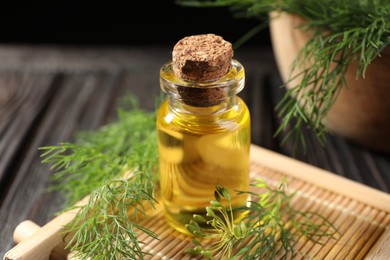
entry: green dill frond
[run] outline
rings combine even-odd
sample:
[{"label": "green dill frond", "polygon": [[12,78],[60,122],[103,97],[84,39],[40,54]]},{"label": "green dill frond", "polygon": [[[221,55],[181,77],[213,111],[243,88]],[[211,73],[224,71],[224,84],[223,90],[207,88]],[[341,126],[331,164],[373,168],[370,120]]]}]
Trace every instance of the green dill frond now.
[{"label": "green dill frond", "polygon": [[155,126],[155,113],[146,111],[139,109],[137,102],[133,98],[125,97],[117,110],[118,116],[118,120],[95,130],[75,133],[75,142],[66,142],[53,146],[40,147],[42,160],[43,163],[50,164],[51,168],[54,172],[53,176],[54,184],[50,190],[60,190],[66,197],[66,206],[70,206],[89,194],[95,189],[100,187],[115,178],[120,178],[127,172],[134,172],[139,171],[148,175],[148,177],[156,181],[158,180],[158,169],[157,138]]},{"label": "green dill frond", "polygon": [[[203,248],[200,241],[195,238],[194,240],[195,248],[187,250],[186,252],[191,255],[201,255],[209,259],[215,258],[220,259],[228,259],[232,256],[233,252],[240,244],[242,240],[247,234],[246,224],[243,221],[238,224],[234,223],[233,210],[231,204],[231,199],[229,191],[223,187],[217,186],[215,192],[215,200],[211,201],[210,206],[206,207],[207,214],[205,215],[211,219],[207,221],[202,215],[194,215],[194,219],[190,221],[190,223],[186,225],[187,230],[196,237],[202,238],[213,239],[214,241],[213,245],[209,248]],[[198,223],[206,223],[212,226],[212,230],[202,230]],[[226,207],[224,202],[228,202]]]},{"label": "green dill frond", "polygon": [[264,190],[264,192],[258,193],[250,192],[252,200],[249,208],[251,213],[241,221],[246,221],[248,227],[252,227],[250,234],[251,238],[247,246],[252,249],[245,252],[243,255],[245,259],[275,259],[277,255],[279,259],[292,259],[295,254],[293,246],[296,242],[296,238],[302,235],[314,243],[321,243],[321,238],[332,238],[337,232],[336,227],[329,221],[321,215],[315,212],[304,212],[296,209],[291,205],[291,201],[296,193],[287,193],[287,180],[283,178],[277,188],[272,188],[258,177],[253,185]]},{"label": "green dill frond", "polygon": [[64,227],[64,233],[69,234],[70,242],[66,246],[79,257],[83,259],[143,259],[144,253],[137,238],[140,231],[156,239],[157,235],[153,232],[139,225],[138,220],[152,211],[156,204],[156,185],[159,178],[158,174],[157,133],[155,125],[155,113],[142,110],[133,96],[123,98],[118,111],[118,120],[93,131],[80,132],[76,134],[74,143],[67,142],[54,146],[41,147],[43,162],[52,165],[54,183],[50,190],[57,190],[63,193],[66,198],[66,207],[61,213],[73,209],[76,202],[89,195],[89,199],[85,205],[77,206],[78,212],[73,221]]},{"label": "green dill frond", "polygon": [[309,31],[313,34],[300,51],[291,68],[290,79],[284,84],[287,85],[299,75],[303,80],[296,85],[290,85],[284,97],[275,108],[279,111],[279,117],[283,118],[282,122],[278,131],[275,135],[279,134],[281,130],[286,130],[294,119],[297,127],[292,127],[290,135],[296,140],[300,139],[303,146],[305,141],[302,137],[302,126],[307,126],[313,131],[320,141],[324,143],[328,132],[327,123],[327,116],[342,88],[347,88],[348,86],[345,76],[351,62],[358,62],[358,67],[355,78],[364,77],[368,66],[375,58],[379,57],[383,48],[389,44],[390,36],[390,4],[375,8],[362,4],[338,6],[344,2],[342,0],[338,4],[323,0],[333,7],[318,6],[320,2],[313,2],[313,6],[308,7],[298,14],[307,19],[307,23],[303,24],[301,29]]},{"label": "green dill frond", "polygon": [[[193,234],[195,247],[186,252],[192,255],[201,255],[210,259],[287,259],[291,259],[295,256],[294,245],[298,235],[303,235],[309,240],[315,243],[321,243],[321,239],[334,237],[337,232],[336,228],[327,219],[315,212],[304,212],[294,209],[291,204],[291,200],[296,193],[288,194],[286,190],[287,182],[284,178],[278,188],[274,189],[270,187],[262,180],[258,178],[253,185],[265,192],[257,193],[246,191],[239,191],[238,194],[247,194],[251,196],[251,201],[250,206],[246,206],[241,209],[244,212],[248,212],[243,218],[236,223],[231,214],[232,210],[230,202],[230,196],[228,190],[222,187],[217,187],[216,196],[216,200],[211,202],[211,206],[207,207],[207,216],[212,218],[208,222],[214,228],[210,230],[202,230],[198,224],[207,220],[199,216],[194,216],[194,220],[187,225],[187,230]],[[201,242],[205,238],[216,242],[209,246],[203,246]],[[226,207],[221,201],[227,201]]]},{"label": "green dill frond", "polygon": [[[251,31],[246,33],[238,41],[238,45],[241,45],[262,28],[271,21],[270,13],[286,13],[301,16],[306,22],[298,29],[309,31],[312,35],[298,54],[290,70],[290,77],[282,86],[289,86],[284,97],[277,105],[276,110],[282,121],[274,136],[278,136],[281,132],[286,132],[282,145],[288,140],[293,139],[294,153],[301,147],[306,151],[306,146],[302,128],[306,127],[313,131],[320,143],[324,144],[328,134],[327,117],[328,113],[335,102],[341,89],[348,87],[345,75],[347,70],[352,62],[357,62],[356,78],[364,78],[367,68],[375,58],[380,58],[382,50],[390,44],[390,2],[385,0],[321,0],[317,1],[307,0],[249,0],[245,1],[237,0],[177,0],[178,5],[197,7],[228,7],[235,17],[258,18],[262,23]],[[303,79],[296,85],[292,85],[292,81],[299,76]]]},{"label": "green dill frond", "polygon": [[75,256],[84,259],[143,259],[144,255],[148,253],[142,251],[138,237],[140,231],[158,240],[157,234],[137,224],[139,218],[147,214],[147,211],[154,208],[156,201],[151,194],[153,183],[145,179],[142,173],[137,173],[128,179],[116,180],[112,180],[107,184],[93,191],[87,204],[79,208],[79,212],[71,223],[64,227],[65,232],[72,234],[72,239],[68,242],[66,247],[75,252]]}]

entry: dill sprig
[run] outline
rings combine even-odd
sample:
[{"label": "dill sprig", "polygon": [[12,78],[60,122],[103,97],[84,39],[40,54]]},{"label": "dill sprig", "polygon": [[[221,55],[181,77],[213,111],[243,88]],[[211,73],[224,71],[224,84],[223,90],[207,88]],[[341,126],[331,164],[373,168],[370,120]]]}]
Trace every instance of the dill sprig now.
[{"label": "dill sprig", "polygon": [[138,240],[139,232],[142,232],[158,240],[158,235],[138,224],[138,218],[146,215],[149,210],[154,208],[157,202],[150,193],[152,184],[145,181],[145,177],[140,173],[136,173],[130,178],[123,180],[113,180],[99,188],[94,190],[85,206],[81,206],[78,213],[74,219],[64,227],[65,232],[72,235],[66,246],[70,251],[75,252],[74,256],[83,259],[141,259],[149,253],[143,251]]},{"label": "dill sprig", "polygon": [[64,142],[54,146],[47,146],[38,148],[43,152],[41,155],[43,163],[51,164],[51,168],[54,172],[53,179],[55,184],[49,189],[62,191],[66,198],[66,205],[70,206],[89,194],[95,189],[100,187],[115,178],[121,178],[127,171],[142,172],[146,177],[158,181],[158,175],[157,164],[158,160],[155,123],[155,113],[145,111],[139,108],[139,104],[135,97],[131,96],[127,96],[122,99],[117,111],[118,119],[116,122],[112,122],[98,129],[90,131],[84,131],[75,133],[75,142]]},{"label": "dill sprig", "polygon": [[[155,125],[155,113],[141,110],[135,99],[130,97],[127,110],[123,105],[118,108],[118,120],[98,129],[76,134],[75,142],[62,143],[56,146],[41,147],[43,162],[51,164],[55,183],[52,188],[63,192],[67,200],[67,205],[61,213],[73,209],[79,209],[73,220],[63,228],[67,242],[66,248],[73,252],[76,257],[83,259],[142,259],[150,253],[142,251],[142,241],[137,240],[141,232],[155,239],[159,239],[157,234],[139,224],[139,219],[152,212],[158,202],[158,166],[157,131]],[[309,239],[317,243],[325,236],[333,236],[335,229],[327,220],[312,212],[300,212],[290,207],[290,201],[293,195],[288,195],[285,189],[286,183],[282,182],[278,189],[272,189],[259,179],[253,185],[264,191],[260,193],[240,191],[251,196],[252,200],[249,206],[241,208],[244,217],[236,224],[234,221],[230,195],[227,189],[217,186],[215,194],[216,200],[211,202],[211,206],[206,208],[207,214],[211,221],[197,215],[186,228],[197,237],[213,239],[215,243],[209,248],[203,248],[200,240],[193,239],[197,247],[187,252],[191,254],[200,254],[208,258],[243,257],[247,259],[257,259],[261,256],[267,257],[283,254],[285,259],[293,254],[294,232],[302,233]],[[198,226],[198,222],[208,222],[215,230],[207,233]],[[82,205],[71,206],[89,194],[87,202]]]},{"label": "dill sprig", "polygon": [[[249,206],[245,206],[240,209],[243,213],[248,212],[243,218],[236,223],[233,217],[229,191],[225,187],[216,186],[215,200],[211,201],[211,205],[206,208],[208,220],[199,215],[194,215],[194,219],[187,225],[187,230],[194,235],[193,243],[195,247],[186,251],[192,255],[201,255],[210,259],[242,259],[291,259],[295,254],[294,249],[295,237],[301,235],[316,243],[322,243],[321,239],[333,237],[338,232],[331,222],[316,212],[304,212],[293,208],[290,201],[296,193],[288,194],[286,190],[287,182],[284,178],[277,189],[273,189],[262,180],[258,178],[253,185],[264,190],[264,192],[258,193],[246,191],[238,191],[239,194],[247,194],[251,196],[251,202]],[[210,246],[206,247],[202,245],[201,239],[214,241]],[[213,227],[208,230],[200,227],[199,223],[207,223]]]},{"label": "dill sprig", "polygon": [[[282,142],[283,145],[291,137],[294,141],[294,152],[301,146],[305,149],[305,140],[303,136],[303,128],[307,127],[313,131],[320,142],[325,143],[328,132],[327,116],[341,89],[348,86],[345,76],[346,70],[352,62],[357,62],[356,78],[364,77],[368,66],[376,58],[381,57],[381,51],[390,44],[390,2],[383,0],[322,0],[318,1],[306,0],[249,0],[245,1],[237,0],[208,0],[204,1],[184,0],[177,0],[178,4],[185,6],[200,7],[229,7],[235,17],[257,18],[262,21],[260,25],[243,35],[242,39],[238,40],[238,47],[268,24],[271,18],[270,13],[282,12],[297,15],[303,18],[306,22],[299,28],[310,32],[311,36],[299,53],[290,68],[290,76],[283,85],[288,87],[284,97],[276,107],[279,116],[282,120],[281,124],[275,133],[275,137],[282,132],[288,131]],[[297,77],[303,78],[298,84],[293,85],[292,81]]]},{"label": "dill sprig", "polygon": [[86,205],[76,206],[79,210],[73,221],[63,228],[65,233],[72,233],[72,238],[67,247],[85,259],[143,259],[144,254],[141,249],[136,229],[149,235],[154,238],[158,238],[156,234],[138,225],[138,218],[145,214],[157,204],[155,190],[158,177],[157,160],[158,162],[155,122],[155,113],[141,110],[135,97],[129,96],[124,98],[118,109],[118,120],[96,130],[76,133],[74,143],[68,142],[53,146],[41,147],[43,163],[51,164],[51,168],[54,172],[53,177],[54,183],[50,190],[58,190],[63,193],[66,199],[65,209],[61,213],[74,208],[72,205],[86,196],[91,195]]}]

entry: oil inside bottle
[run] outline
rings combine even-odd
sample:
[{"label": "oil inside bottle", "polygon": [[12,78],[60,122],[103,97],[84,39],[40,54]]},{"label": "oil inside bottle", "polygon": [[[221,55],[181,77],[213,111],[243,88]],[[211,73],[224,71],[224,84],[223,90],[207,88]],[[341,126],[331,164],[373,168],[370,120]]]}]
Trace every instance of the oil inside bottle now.
[{"label": "oil inside bottle", "polygon": [[[233,106],[228,109],[221,109],[217,106],[203,107],[184,106],[177,110],[173,109],[169,100],[164,101],[158,112],[157,119],[160,171],[160,184],[162,189],[161,200],[164,207],[166,216],[170,224],[176,229],[184,233],[189,233],[184,226],[193,218],[193,214],[198,214],[206,216],[205,208],[210,205],[210,201],[215,199],[214,194],[216,185],[222,186],[228,189],[232,197],[231,201],[233,209],[245,206],[248,200],[247,195],[237,195],[237,191],[249,190],[249,160],[250,138],[250,115],[247,107],[240,97],[235,96]],[[243,212],[237,211],[234,217],[239,219]]]}]

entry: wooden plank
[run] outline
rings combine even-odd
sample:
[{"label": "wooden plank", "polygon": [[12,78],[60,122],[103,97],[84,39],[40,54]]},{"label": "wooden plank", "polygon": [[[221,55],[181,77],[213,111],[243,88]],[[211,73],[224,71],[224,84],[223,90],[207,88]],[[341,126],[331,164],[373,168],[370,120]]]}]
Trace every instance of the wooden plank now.
[{"label": "wooden plank", "polygon": [[75,131],[93,129],[101,125],[108,111],[113,108],[108,108],[110,101],[115,93],[115,75],[108,74],[97,76],[93,74],[75,74],[73,75],[62,75],[63,79],[59,81],[53,86],[56,91],[46,108],[34,125],[29,127],[29,140],[24,140],[22,152],[13,154],[14,164],[18,165],[15,178],[10,184],[3,201],[0,213],[0,223],[8,223],[2,229],[2,235],[0,239],[0,243],[5,249],[13,247],[12,236],[13,229],[22,221],[26,219],[31,219],[41,225],[51,219],[54,213],[60,211],[64,199],[57,193],[45,194],[45,190],[50,184],[51,172],[48,165],[42,165],[38,148],[43,146],[54,145],[66,140],[71,141]]},{"label": "wooden plank", "polygon": [[[6,192],[7,187],[5,178],[11,179],[16,176],[7,175],[7,168],[12,167],[12,163],[15,159],[15,155],[20,154],[24,140],[28,138],[29,132],[50,98],[51,88],[51,84],[54,75],[38,73],[0,73],[0,103],[1,107],[0,112],[0,164],[0,193]],[[0,198],[4,196],[0,194]]]}]

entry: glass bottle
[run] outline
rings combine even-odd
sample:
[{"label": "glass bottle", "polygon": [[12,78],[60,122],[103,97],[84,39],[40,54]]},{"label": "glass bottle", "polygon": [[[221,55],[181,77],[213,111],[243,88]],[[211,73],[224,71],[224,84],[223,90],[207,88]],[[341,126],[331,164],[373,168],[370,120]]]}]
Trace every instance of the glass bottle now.
[{"label": "glass bottle", "polygon": [[[244,88],[245,80],[244,68],[237,60],[232,59],[227,73],[218,79],[205,82],[187,81],[175,75],[171,62],[163,65],[160,71],[160,86],[166,97],[157,112],[157,121],[161,199],[166,217],[170,225],[182,233],[188,233],[185,226],[193,218],[193,214],[199,214],[206,217],[206,207],[210,205],[210,201],[215,199],[214,192],[217,185],[228,189],[232,197],[232,207],[237,209],[247,204],[248,199],[247,195],[238,195],[236,191],[247,191],[249,187],[250,115],[248,108],[244,102],[237,94]],[[234,216],[238,219],[242,215],[242,211]]]}]

